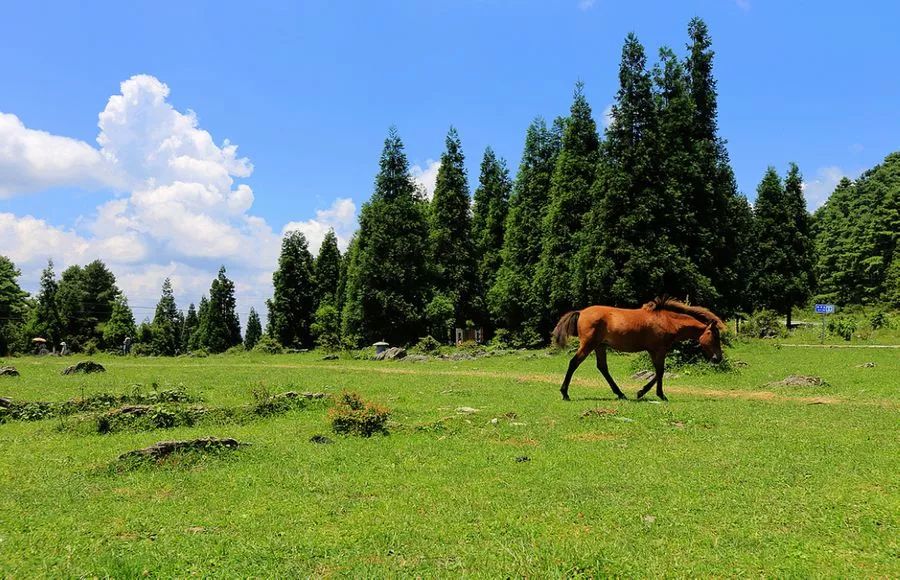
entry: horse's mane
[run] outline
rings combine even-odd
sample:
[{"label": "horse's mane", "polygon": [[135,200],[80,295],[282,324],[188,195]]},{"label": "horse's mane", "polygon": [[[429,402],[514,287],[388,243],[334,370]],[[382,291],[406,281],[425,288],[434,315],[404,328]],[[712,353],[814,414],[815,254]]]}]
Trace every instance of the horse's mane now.
[{"label": "horse's mane", "polygon": [[645,304],[643,308],[649,311],[664,310],[681,313],[689,315],[702,322],[707,323],[715,322],[716,326],[722,331],[727,329],[726,325],[720,318],[707,308],[689,305],[668,296],[664,296],[656,298]]}]

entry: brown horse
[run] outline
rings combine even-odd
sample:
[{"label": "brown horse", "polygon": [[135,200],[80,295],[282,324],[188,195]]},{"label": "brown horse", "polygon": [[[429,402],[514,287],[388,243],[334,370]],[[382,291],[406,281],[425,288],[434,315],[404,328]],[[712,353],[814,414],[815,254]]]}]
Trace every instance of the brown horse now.
[{"label": "brown horse", "polygon": [[656,395],[662,400],[667,400],[663,392],[662,383],[666,355],[675,343],[683,340],[698,339],[705,356],[714,363],[722,359],[720,332],[726,328],[722,320],[706,308],[691,306],[670,298],[664,297],[655,299],[636,309],[625,309],[603,306],[593,306],[563,315],[552,333],[554,343],[561,348],[566,345],[568,336],[579,336],[580,348],[570,361],[566,375],[560,390],[564,400],[569,400],[568,389],[573,373],[592,351],[596,352],[597,367],[617,397],[621,399],[626,398],[609,373],[606,355],[606,347],[625,352],[647,351],[654,365],[655,375],[637,394],[637,398],[643,397],[656,382]]}]

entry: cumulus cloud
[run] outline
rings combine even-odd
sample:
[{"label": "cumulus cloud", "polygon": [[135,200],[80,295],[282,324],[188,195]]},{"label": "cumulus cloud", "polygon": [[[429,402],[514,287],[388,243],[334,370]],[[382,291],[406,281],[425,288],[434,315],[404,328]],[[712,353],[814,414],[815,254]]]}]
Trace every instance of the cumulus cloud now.
[{"label": "cumulus cloud", "polygon": [[123,178],[101,153],[90,145],[82,141],[27,128],[17,116],[0,112],[0,200],[16,195],[34,192],[57,186],[72,186],[90,188],[120,185]]},{"label": "cumulus cloud", "polygon": [[329,229],[334,229],[338,242],[339,247],[342,251],[346,249],[357,223],[356,206],[350,198],[338,198],[327,210],[318,210],[314,219],[303,221],[290,222],[283,227],[283,234],[292,231],[301,231],[307,239],[310,252],[316,255]]},{"label": "cumulus cloud", "polygon": [[603,111],[602,116],[602,123],[604,128],[608,128],[611,126],[614,119],[614,113],[613,104],[609,104]]},{"label": "cumulus cloud", "polygon": [[751,8],[751,1],[749,0],[735,0],[736,5],[742,10],[746,12],[750,10]]},{"label": "cumulus cloud", "polygon": [[578,5],[579,9],[583,11],[587,11],[591,9],[595,4],[597,0],[579,0]]},{"label": "cumulus cloud", "polygon": [[417,164],[411,166],[411,172],[417,187],[423,191],[427,199],[431,199],[434,193],[437,175],[440,165],[440,161],[428,159],[425,164],[424,168]]},{"label": "cumulus cloud", "polygon": [[815,179],[804,181],[802,187],[808,210],[814,211],[823,205],[843,177],[848,177],[847,173],[837,166],[830,166],[817,169]]},{"label": "cumulus cloud", "polygon": [[[261,308],[263,298],[271,292],[271,277],[280,247],[280,235],[265,220],[250,213],[255,196],[249,185],[236,182],[251,175],[254,167],[246,157],[238,157],[237,146],[226,140],[217,144],[209,132],[201,128],[196,113],[177,111],[168,101],[169,87],[154,77],[140,74],[121,83],[119,94],[111,96],[99,116],[97,145],[28,128],[14,115],[0,113],[0,198],[57,187],[106,188],[111,194],[92,215],[79,217],[74,228],[59,227],[35,217],[0,213],[0,247],[23,271],[23,286],[35,289],[39,273],[51,256],[59,269],[100,258],[108,263],[132,302],[155,302],[163,279],[171,277],[177,296],[187,296],[194,302],[206,291],[220,264],[225,264],[236,285],[238,299]],[[289,224],[306,233],[316,250],[329,226],[334,228],[344,249],[356,225],[356,205],[344,197],[317,213],[314,219]]]}]

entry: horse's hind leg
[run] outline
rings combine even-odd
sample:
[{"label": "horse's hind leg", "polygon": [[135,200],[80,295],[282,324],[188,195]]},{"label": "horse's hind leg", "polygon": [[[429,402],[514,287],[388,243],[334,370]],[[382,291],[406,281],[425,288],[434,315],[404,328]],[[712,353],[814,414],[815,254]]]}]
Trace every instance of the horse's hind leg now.
[{"label": "horse's hind leg", "polygon": [[568,388],[573,374],[578,367],[590,353],[590,350],[587,346],[587,342],[584,342],[570,361],[568,367],[568,369],[561,387],[560,391],[564,400],[570,400],[568,394]]},{"label": "horse's hind leg", "polygon": [[609,372],[607,362],[607,351],[605,345],[602,345],[596,349],[597,368],[600,372],[607,382],[616,396],[620,399],[625,399],[627,398],[614,381]]}]

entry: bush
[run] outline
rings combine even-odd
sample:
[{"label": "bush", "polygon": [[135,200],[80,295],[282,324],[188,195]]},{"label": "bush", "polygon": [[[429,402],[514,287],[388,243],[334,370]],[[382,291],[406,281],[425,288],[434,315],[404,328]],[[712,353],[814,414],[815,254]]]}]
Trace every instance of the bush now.
[{"label": "bush", "polygon": [[246,350],[243,344],[238,344],[227,349],[224,353],[226,355],[233,355],[242,354],[246,352]]},{"label": "bush", "polygon": [[887,313],[883,310],[879,310],[872,314],[869,318],[869,323],[873,331],[874,330],[878,330],[882,328],[889,327],[891,322],[890,318]]},{"label": "bush", "polygon": [[139,343],[132,345],[130,352],[131,356],[150,356],[154,354],[152,347],[149,343]]},{"label": "bush", "polygon": [[420,339],[418,343],[413,348],[414,351],[426,353],[433,353],[439,350],[441,346],[441,343],[430,335]]},{"label": "bush", "polygon": [[268,354],[280,354],[284,352],[284,350],[280,343],[275,339],[269,336],[263,336],[253,348],[253,352]]},{"label": "bush", "polygon": [[329,411],[329,416],[335,433],[368,437],[376,433],[387,434],[386,423],[391,412],[386,408],[376,404],[363,401],[357,393],[345,392],[341,396],[336,406]]},{"label": "bush", "polygon": [[741,326],[741,334],[753,338],[773,338],[784,337],[787,331],[782,323],[781,318],[774,310],[763,309],[754,312]]},{"label": "bush", "polygon": [[82,350],[84,354],[89,355],[93,355],[97,353],[99,349],[98,342],[94,339],[89,339],[84,345]]},{"label": "bush", "polygon": [[840,316],[831,318],[827,324],[827,329],[829,333],[839,336],[846,341],[850,341],[854,333],[857,329],[857,324],[855,320],[851,318]]}]

